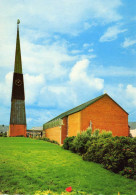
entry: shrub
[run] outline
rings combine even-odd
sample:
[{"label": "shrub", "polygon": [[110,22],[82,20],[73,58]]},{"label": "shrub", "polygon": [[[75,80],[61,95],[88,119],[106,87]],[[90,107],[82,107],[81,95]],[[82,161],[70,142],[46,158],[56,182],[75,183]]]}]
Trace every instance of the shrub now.
[{"label": "shrub", "polygon": [[1,132],[0,135],[0,137],[7,137],[7,132]]},{"label": "shrub", "polygon": [[54,140],[50,140],[50,142],[58,145],[60,144],[58,142]]},{"label": "shrub", "polygon": [[50,140],[50,139],[46,137],[42,138],[40,137],[37,139],[45,141],[59,145],[59,143],[58,142],[54,140]]},{"label": "shrub", "polygon": [[43,142],[44,141],[50,142],[50,139],[46,137],[42,138]]},{"label": "shrub", "polygon": [[65,138],[63,145],[63,148],[67,150],[72,150],[72,143],[75,137],[76,136],[71,136],[73,137],[69,137]]},{"label": "shrub", "polygon": [[126,177],[136,179],[136,138],[124,137],[114,137],[112,136],[112,132],[106,131],[103,130],[101,134],[99,134],[99,130],[95,130],[92,135],[92,130],[88,127],[87,131],[83,131],[80,135],[79,133],[76,137],[69,137],[64,140],[64,144],[63,147],[64,149],[68,149],[74,152],[81,154],[84,160],[91,161],[102,164],[104,168],[116,173],[120,173],[121,175],[125,175]]},{"label": "shrub", "polygon": [[90,141],[88,144],[88,147],[87,152],[83,155],[83,159],[85,160],[92,161],[94,162],[103,164],[104,168],[105,168],[112,171],[116,173],[121,173],[119,174],[125,175],[130,178],[134,178],[134,177],[136,170],[136,146],[135,148],[136,143],[136,139],[134,139],[126,137],[111,137],[105,138],[100,136],[92,139]]},{"label": "shrub", "polygon": [[99,129],[95,129],[92,136],[97,137],[99,136],[100,130]]},{"label": "shrub", "polygon": [[80,134],[79,132],[73,141],[72,144],[72,149],[77,153],[81,154],[85,153],[87,148],[86,147],[87,142],[89,141],[91,137],[92,131],[89,127],[87,130],[88,131],[84,131]]},{"label": "shrub", "polygon": [[89,137],[90,136],[91,138],[92,134],[92,130],[91,127],[88,127],[86,130],[86,131]]},{"label": "shrub", "polygon": [[99,135],[99,137],[108,138],[108,137],[112,137],[112,132],[110,131],[102,130],[102,131]]}]

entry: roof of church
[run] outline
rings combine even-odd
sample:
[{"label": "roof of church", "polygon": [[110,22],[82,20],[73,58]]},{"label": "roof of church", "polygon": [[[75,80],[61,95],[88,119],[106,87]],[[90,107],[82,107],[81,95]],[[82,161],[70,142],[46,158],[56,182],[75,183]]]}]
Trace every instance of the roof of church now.
[{"label": "roof of church", "polygon": [[73,114],[80,111],[84,109],[90,105],[94,103],[105,96],[107,96],[111,99],[113,100],[111,101],[113,101],[123,110],[128,114],[124,109],[111,98],[107,93],[104,94],[95,98],[80,105],[61,114],[49,121],[44,124],[46,124],[52,121],[59,119],[61,119],[71,114]]},{"label": "roof of church", "polygon": [[14,71],[15,73],[19,73],[22,74],[22,68],[21,53],[20,45],[19,30],[19,25],[20,21],[18,19],[17,24],[17,32],[16,45],[15,60]]}]

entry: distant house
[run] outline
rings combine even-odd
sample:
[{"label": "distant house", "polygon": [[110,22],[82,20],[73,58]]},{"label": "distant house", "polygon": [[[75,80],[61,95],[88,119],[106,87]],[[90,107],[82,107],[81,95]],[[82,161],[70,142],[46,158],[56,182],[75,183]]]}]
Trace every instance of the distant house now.
[{"label": "distant house", "polygon": [[7,135],[9,128],[9,126],[4,125],[0,125],[0,136],[4,135],[3,134]]},{"label": "distant house", "polygon": [[41,137],[42,135],[43,129],[42,125],[41,127],[33,127],[29,130],[27,130],[27,137]]},{"label": "distant house", "polygon": [[62,144],[64,139],[68,136],[75,136],[88,128],[90,125],[92,129],[93,130],[98,129],[103,130],[112,131],[114,137],[115,136],[128,136],[129,134],[128,119],[128,113],[118,104],[107,94],[105,94],[98,97],[78,106],[59,115],[43,125],[43,131],[46,137],[56,141]]},{"label": "distant house", "polygon": [[128,123],[130,127],[130,134],[133,136],[131,137],[136,137],[136,122],[130,122]]}]

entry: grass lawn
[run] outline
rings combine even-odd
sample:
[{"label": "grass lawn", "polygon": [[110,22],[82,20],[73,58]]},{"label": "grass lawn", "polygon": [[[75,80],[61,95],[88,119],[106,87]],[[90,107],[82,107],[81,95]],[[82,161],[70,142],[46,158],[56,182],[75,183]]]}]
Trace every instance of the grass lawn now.
[{"label": "grass lawn", "polygon": [[15,138],[0,138],[0,192],[8,194],[35,194],[36,191],[45,191],[49,189],[61,195],[61,192],[65,192],[65,188],[71,186],[74,192],[82,191],[87,193],[85,194],[104,195],[111,195],[120,193],[120,195],[136,195],[136,182],[132,180],[116,174],[110,172],[102,168],[101,165],[89,162],[83,161],[81,157],[77,155],[63,149],[59,146],[40,140],[35,140],[28,138],[21,138],[17,137]]}]

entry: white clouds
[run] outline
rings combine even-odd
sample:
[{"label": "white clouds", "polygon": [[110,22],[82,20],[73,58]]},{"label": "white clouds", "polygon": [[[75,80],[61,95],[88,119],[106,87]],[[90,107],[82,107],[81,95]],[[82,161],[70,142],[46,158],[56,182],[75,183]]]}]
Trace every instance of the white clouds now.
[{"label": "white clouds", "polygon": [[1,14],[5,19],[13,22],[16,18],[20,17],[21,20],[28,28],[37,30],[40,26],[41,31],[44,31],[50,33],[52,32],[67,33],[74,35],[76,35],[80,32],[89,28],[93,25],[104,23],[107,23],[120,20],[121,18],[120,14],[118,13],[117,8],[121,6],[121,0],[115,0],[111,2],[107,0],[83,0],[58,0],[60,1],[53,0],[47,1],[49,0],[29,0],[19,1],[13,0],[12,3],[6,0],[1,4]]},{"label": "white clouds", "polygon": [[88,86],[89,85],[90,87],[94,87],[95,89],[100,90],[103,88],[104,80],[99,78],[96,78],[91,75],[90,76],[87,72],[87,69],[89,65],[89,61],[88,59],[84,59],[82,60],[77,62],[73,67],[70,74],[70,81],[73,83],[78,83],[79,85],[83,84]]},{"label": "white clouds", "polygon": [[134,87],[134,86],[129,84],[128,86],[127,84],[126,91],[127,95],[129,98],[133,106],[136,106],[136,87]]},{"label": "white clouds", "polygon": [[11,101],[11,91],[12,87],[13,73],[11,72],[9,72],[5,77],[3,81],[1,82],[0,83],[0,92],[1,90],[0,97],[1,101],[4,105],[9,106]]},{"label": "white clouds", "polygon": [[44,123],[49,120],[51,120],[54,116],[55,118],[56,111],[54,110],[50,111],[47,109],[37,108],[39,109],[35,108],[30,108],[28,109],[27,107],[26,111],[27,121],[27,128],[32,128],[32,126],[42,126],[43,124]]},{"label": "white clouds", "polygon": [[[64,0],[60,0],[59,2],[55,0],[46,1],[40,0],[35,0],[34,2],[32,1],[27,1],[27,4],[26,13],[30,13],[29,16],[34,16],[33,20],[31,22],[36,21],[43,29],[47,29],[50,31],[55,30],[56,32],[65,33],[69,33],[75,35],[82,31],[81,29],[87,29],[91,27],[94,23],[101,22],[101,23],[105,22],[107,23],[120,20],[122,18],[121,17],[117,11],[117,8],[121,6],[121,1],[119,0],[115,0],[111,2],[107,0],[100,1],[102,0],[94,0],[96,1],[90,0],[68,0],[70,1]],[[33,3],[33,7],[32,9],[32,5]],[[93,22],[91,21],[94,20]]]},{"label": "white clouds", "polygon": [[102,66],[97,67],[99,66],[93,66],[92,71],[93,74],[98,76],[101,77],[106,77],[104,78],[109,77],[126,77],[126,78],[130,76],[130,77],[135,76],[136,76],[136,73],[135,68],[131,68],[131,69],[128,67],[124,67],[123,65],[121,66],[109,66],[105,67],[101,65]]},{"label": "white clouds", "polygon": [[49,86],[48,90],[49,88],[49,92],[50,91],[56,94],[57,95],[62,95],[66,93],[66,87],[62,86]]},{"label": "white clouds", "polygon": [[132,46],[136,44],[136,39],[133,39],[133,40],[129,38],[125,38],[125,40],[122,44],[122,47],[125,48]]},{"label": "white clouds", "polygon": [[[60,110],[64,111],[88,100],[98,95],[103,89],[105,86],[104,78],[106,80],[108,76],[112,77],[111,79],[116,76],[134,76],[135,74],[133,70],[128,68],[117,67],[119,63],[112,67],[100,67],[100,63],[105,64],[105,59],[102,59],[101,51],[102,47],[99,47],[98,37],[105,27],[105,25],[110,26],[100,39],[101,42],[115,40],[119,34],[126,32],[126,28],[119,25],[122,21],[122,17],[119,12],[122,5],[121,0],[116,0],[112,1],[106,0],[58,0],[60,1],[52,0],[11,0],[13,1],[5,0],[0,2],[1,9],[0,16],[0,57],[1,61],[0,65],[4,71],[1,75],[8,75],[4,78],[0,77],[0,90],[4,92],[0,94],[1,106],[10,105],[12,85],[12,73],[7,74],[8,72],[13,71],[14,66],[16,31],[16,21],[19,17],[21,21],[20,28],[20,33],[22,60],[25,84],[25,90],[27,114],[30,123],[34,126],[40,126],[42,122],[57,114]],[[134,40],[130,39],[126,39],[122,46],[127,47],[135,44]],[[53,108],[53,114],[47,111]],[[41,107],[46,109],[44,110],[40,110]],[[91,59],[97,57],[96,59]],[[122,67],[123,62],[121,62]]]},{"label": "white clouds", "polygon": [[116,0],[112,1],[106,0],[100,1],[102,0],[96,0],[94,1],[92,0],[91,5],[92,3],[92,9],[93,7],[92,11],[94,15],[95,18],[102,18],[104,22],[110,22],[117,21],[121,19],[121,15],[118,13],[116,9],[120,6],[122,5],[121,0]]},{"label": "white clouds", "polygon": [[73,81],[77,81],[81,79],[81,80],[85,80],[86,78],[86,68],[88,67],[89,63],[90,62],[86,59],[83,60],[78,62],[77,62],[72,69],[71,73],[70,74],[70,80]]},{"label": "white clouds", "polygon": [[64,82],[48,84],[43,87],[41,87],[40,96],[39,100],[38,101],[39,106],[43,106],[45,107],[49,106],[52,107],[56,106],[59,108],[67,109],[74,106],[79,104],[80,102],[79,96],[81,96],[81,90],[82,92],[82,97],[83,99],[87,98],[90,94],[89,92],[90,90],[94,92],[97,91],[101,91],[103,88],[104,84],[104,80],[96,77],[88,73],[89,63],[90,63],[88,59],[84,59],[80,61],[79,61],[73,66],[69,72],[69,78],[67,78]]},{"label": "white clouds", "polygon": [[75,60],[75,57],[69,55],[67,49],[67,45],[62,41],[61,43],[57,42],[55,42],[49,45],[39,45],[30,43],[24,40],[23,42],[22,40],[22,52],[23,70],[26,72],[32,74],[38,74],[42,73],[46,76],[51,79],[58,78],[67,74],[67,68],[62,65],[66,63],[68,64],[74,60]]},{"label": "white clouds", "polygon": [[116,39],[117,39],[118,35],[118,34],[123,33],[128,30],[126,29],[122,29],[117,25],[109,27],[105,33],[103,33],[105,34],[100,37],[100,42],[103,42],[112,41]]},{"label": "white clouds", "polygon": [[31,105],[35,103],[36,103],[37,100],[40,95],[40,91],[45,84],[44,76],[42,74],[34,76],[33,75],[25,74],[24,77],[25,90],[26,98],[26,104]]}]

